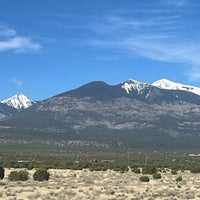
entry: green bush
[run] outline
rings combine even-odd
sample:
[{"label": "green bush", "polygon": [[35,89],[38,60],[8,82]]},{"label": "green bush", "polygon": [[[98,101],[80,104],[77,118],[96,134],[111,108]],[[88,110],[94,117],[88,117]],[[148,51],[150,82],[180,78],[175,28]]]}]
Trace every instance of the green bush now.
[{"label": "green bush", "polygon": [[3,179],[5,174],[5,171],[3,167],[0,167],[0,179]]},{"label": "green bush", "polygon": [[33,165],[31,164],[30,163],[27,167],[27,170],[32,170],[33,169]]},{"label": "green bush", "polygon": [[157,172],[157,169],[153,166],[151,166],[145,165],[142,170],[142,173],[145,174],[151,174],[151,175]]},{"label": "green bush", "polygon": [[154,175],[153,173],[153,178],[156,179],[161,179],[161,174],[157,173],[156,173]]},{"label": "green bush", "polygon": [[178,174],[177,173],[177,171],[175,170],[171,170],[171,174],[174,175]]},{"label": "green bush", "polygon": [[140,179],[141,182],[149,182],[149,177],[147,176],[141,176]]},{"label": "green bush", "polygon": [[192,166],[194,167],[190,167],[190,172],[193,173],[200,173],[200,167],[196,166],[198,167]]},{"label": "green bush", "polygon": [[177,183],[178,182],[182,181],[182,176],[180,176],[176,178]]},{"label": "green bush", "polygon": [[137,174],[140,174],[141,172],[139,168],[134,168],[132,171]]},{"label": "green bush", "polygon": [[33,179],[36,181],[48,181],[50,175],[48,171],[44,169],[40,169],[36,170],[36,171],[33,175]]},{"label": "green bush", "polygon": [[12,181],[24,181],[28,180],[28,172],[22,170],[20,171],[14,171],[10,172],[9,176],[8,177],[9,180]]}]

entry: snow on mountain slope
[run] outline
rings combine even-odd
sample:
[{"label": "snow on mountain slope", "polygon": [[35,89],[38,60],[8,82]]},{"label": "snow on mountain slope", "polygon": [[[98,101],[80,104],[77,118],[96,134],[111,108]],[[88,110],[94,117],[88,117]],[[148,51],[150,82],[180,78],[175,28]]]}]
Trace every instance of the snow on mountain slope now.
[{"label": "snow on mountain slope", "polygon": [[165,79],[161,79],[161,80],[156,81],[151,84],[153,86],[157,87],[161,89],[174,90],[179,90],[191,92],[195,94],[200,95],[200,88],[198,87],[193,86],[185,85],[179,83],[173,82],[169,80]]},{"label": "snow on mountain slope", "polygon": [[146,86],[147,88],[148,84],[144,83],[131,79],[130,79],[127,81],[122,83],[121,88],[127,90],[125,91],[129,94],[132,90],[136,90],[139,94]]},{"label": "snow on mountain slope", "polygon": [[32,100],[26,96],[22,94],[17,94],[9,98],[2,101],[0,102],[14,108],[19,109],[25,109],[31,106],[36,103],[36,102]]}]

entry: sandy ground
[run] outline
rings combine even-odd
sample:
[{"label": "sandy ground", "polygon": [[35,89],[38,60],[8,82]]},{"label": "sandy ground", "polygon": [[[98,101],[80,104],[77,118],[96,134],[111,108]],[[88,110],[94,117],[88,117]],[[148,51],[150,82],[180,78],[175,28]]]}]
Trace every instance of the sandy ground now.
[{"label": "sandy ground", "polygon": [[[36,182],[31,178],[35,170],[28,171],[30,175],[30,180],[23,182],[10,182],[7,177],[12,169],[6,169],[6,174],[5,179],[0,181],[0,199],[7,200],[28,200],[26,199],[35,200],[79,200],[138,200],[143,199],[148,200],[163,199],[167,200],[174,199],[172,200],[179,199],[183,200],[186,199],[193,199],[197,200],[200,199],[200,174],[191,174],[190,172],[186,171],[182,173],[180,172],[176,175],[171,175],[170,171],[162,175],[162,180],[154,180],[150,174],[150,182],[146,183],[140,182],[139,177],[142,175],[129,172],[123,173],[111,171],[111,170],[104,172],[91,172],[88,170],[72,171],[74,170],[49,170],[51,175],[49,181],[41,182]],[[181,174],[184,180],[181,182],[176,182],[175,179]]]}]

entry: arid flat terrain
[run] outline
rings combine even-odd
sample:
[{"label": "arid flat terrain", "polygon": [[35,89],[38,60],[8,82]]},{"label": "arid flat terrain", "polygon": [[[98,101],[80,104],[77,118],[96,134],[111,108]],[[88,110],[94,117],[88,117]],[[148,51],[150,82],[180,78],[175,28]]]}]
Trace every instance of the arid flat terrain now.
[{"label": "arid flat terrain", "polygon": [[[52,169],[48,171],[51,173],[49,181],[37,182],[33,180],[32,175],[35,170],[28,171],[30,175],[29,180],[24,182],[21,181],[17,182],[12,182],[8,180],[8,174],[14,169],[6,169],[5,172],[6,172],[4,180],[0,180],[0,199],[7,200],[64,200],[134,200],[138,200],[142,199],[147,200],[164,199],[162,200],[177,199],[183,200],[186,199],[200,199],[200,174],[192,174],[188,171],[182,172],[179,171],[177,175],[172,175],[169,169],[166,173],[162,173],[162,179],[154,180],[150,174],[150,182],[140,182],[139,178],[142,174],[136,174],[132,172],[128,172],[122,173],[109,170],[107,171],[94,171],[92,172],[88,170],[58,170]],[[176,182],[176,178],[180,175],[184,178],[181,182]]]}]

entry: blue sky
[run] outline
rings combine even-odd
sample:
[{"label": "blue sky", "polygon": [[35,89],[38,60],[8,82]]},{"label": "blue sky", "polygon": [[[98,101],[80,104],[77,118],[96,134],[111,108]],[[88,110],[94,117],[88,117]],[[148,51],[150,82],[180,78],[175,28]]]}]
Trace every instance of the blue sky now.
[{"label": "blue sky", "polygon": [[101,80],[111,84],[117,84],[130,78],[149,83],[164,77],[173,81],[193,85],[200,86],[200,0],[194,0],[83,0],[20,0],[16,1],[10,0],[0,0],[0,98],[1,100],[17,93],[23,93],[36,100],[41,100],[62,92],[72,89],[94,80]]}]

